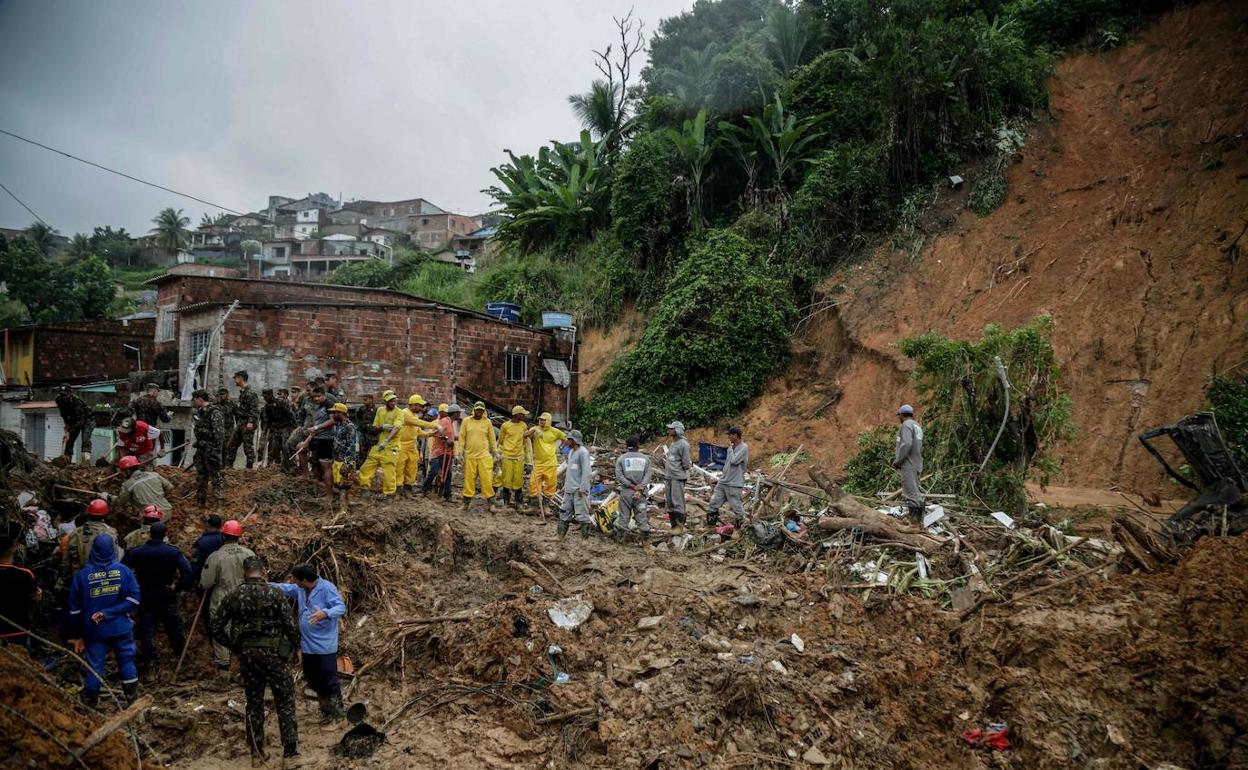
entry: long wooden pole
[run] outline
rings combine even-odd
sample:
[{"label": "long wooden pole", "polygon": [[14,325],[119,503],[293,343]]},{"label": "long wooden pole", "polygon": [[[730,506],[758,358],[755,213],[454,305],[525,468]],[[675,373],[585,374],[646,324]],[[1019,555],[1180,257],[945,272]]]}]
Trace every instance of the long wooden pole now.
[{"label": "long wooden pole", "polygon": [[184,661],[198,623],[198,621],[203,612],[204,605],[209,595],[209,591],[205,591],[202,596],[187,636],[176,667],[173,675],[172,682],[176,683],[179,673]]}]

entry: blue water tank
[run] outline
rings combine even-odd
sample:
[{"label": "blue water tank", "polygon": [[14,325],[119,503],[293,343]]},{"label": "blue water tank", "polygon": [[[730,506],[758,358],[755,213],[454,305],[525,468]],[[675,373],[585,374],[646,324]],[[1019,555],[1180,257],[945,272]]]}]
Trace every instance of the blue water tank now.
[{"label": "blue water tank", "polygon": [[486,312],[489,316],[512,323],[518,323],[520,320],[521,306],[517,304],[509,302],[491,302],[486,304]]}]

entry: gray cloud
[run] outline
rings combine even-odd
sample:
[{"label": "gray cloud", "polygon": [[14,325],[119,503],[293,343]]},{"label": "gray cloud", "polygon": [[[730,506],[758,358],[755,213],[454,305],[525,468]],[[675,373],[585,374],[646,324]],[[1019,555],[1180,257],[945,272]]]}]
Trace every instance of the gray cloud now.
[{"label": "gray cloud", "polygon": [[[475,1],[440,3],[395,0],[267,2],[237,0],[191,3],[73,0],[0,0],[0,127],[236,210],[254,210],[271,194],[299,195],[315,191],[378,199],[424,197],[449,209],[475,214],[490,204],[479,191],[493,181],[488,168],[504,159],[503,147],[527,152],[554,138],[570,139],[580,130],[566,103],[567,94],[585,90],[596,75],[590,50],[611,41],[613,16],[628,12],[626,0]],[[155,211],[172,204],[196,220],[208,207],[124,180],[0,135],[0,179],[48,222],[67,234],[110,223],[144,234]],[[692,0],[639,0],[633,6],[651,34],[660,20],[690,7]],[[24,227],[31,217],[0,191],[0,226]]]}]

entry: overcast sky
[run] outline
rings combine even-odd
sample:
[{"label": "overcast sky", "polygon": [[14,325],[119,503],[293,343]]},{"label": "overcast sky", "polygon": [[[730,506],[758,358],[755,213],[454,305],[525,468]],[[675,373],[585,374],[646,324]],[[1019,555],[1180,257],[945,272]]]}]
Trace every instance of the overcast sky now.
[{"label": "overcast sky", "polygon": [[[115,0],[0,0],[0,128],[239,211],[256,211],[271,194],[298,196],[317,191],[380,200],[424,197],[445,208],[469,214],[488,209],[489,168],[504,160],[503,148],[529,152],[551,139],[572,139],[580,129],[566,104],[567,94],[586,90],[596,74],[591,51],[613,38],[612,16],[627,13],[631,3],[650,36],[659,20],[689,8],[693,0],[325,0],[176,2]],[[194,222],[212,208],[128,181],[0,135],[0,181],[65,235],[108,224],[145,234],[155,213],[166,205],[184,209]],[[0,190],[0,227],[26,227],[33,218]]]}]

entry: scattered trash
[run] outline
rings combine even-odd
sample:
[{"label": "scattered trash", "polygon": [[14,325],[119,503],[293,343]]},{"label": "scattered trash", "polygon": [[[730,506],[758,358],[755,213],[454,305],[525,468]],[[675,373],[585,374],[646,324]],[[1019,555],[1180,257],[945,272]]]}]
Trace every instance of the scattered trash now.
[{"label": "scattered trash", "polygon": [[544,593],[544,589],[540,585],[534,584],[528,589],[529,593],[536,595]]},{"label": "scattered trash", "polygon": [[17,496],[17,504],[19,508],[24,507],[30,502],[36,498],[36,496],[33,492],[27,491],[22,491]]},{"label": "scattered trash", "polygon": [[563,653],[562,647],[556,644],[551,644],[547,650],[547,655],[553,657],[559,655]]},{"label": "scattered trash", "polygon": [[715,527],[714,532],[722,537],[731,537],[736,531],[736,527],[730,523],[725,523]]},{"label": "scattered trash", "polygon": [[751,655],[745,655],[739,657],[739,662],[744,665],[749,665],[753,664],[755,660],[755,656]]},{"label": "scattered trash", "polygon": [[773,549],[778,548],[784,544],[784,538],[778,527],[764,522],[755,522],[750,529],[750,533],[752,537],[759,546],[764,549]]},{"label": "scattered trash", "polygon": [[869,561],[850,563],[848,569],[866,581],[881,585],[887,584],[889,577],[887,573],[879,571],[877,563],[874,559]]},{"label": "scattered trash", "polygon": [[1015,523],[1013,519],[1003,512],[998,511],[990,514],[990,515],[1007,529],[1015,529]]},{"label": "scattered trash", "polygon": [[996,751],[1002,751],[1009,748],[1008,725],[1004,722],[997,722],[988,724],[984,729],[974,729],[965,731],[960,735],[969,745],[986,748]]},{"label": "scattered trash", "polygon": [[557,673],[555,680],[555,684],[565,684],[571,681],[570,673],[560,671],[562,672]]},{"label": "scattered trash", "polygon": [[656,616],[646,616],[639,619],[636,626],[638,630],[652,630],[658,627],[664,617],[663,615],[658,615]]},{"label": "scattered trash", "polygon": [[928,507],[923,519],[922,525],[925,529],[929,528],[946,517],[946,512],[943,506],[937,505],[928,506]]},{"label": "scattered trash", "polygon": [[805,643],[799,635],[795,633],[793,633],[790,638],[790,642],[799,653],[804,652],[805,647]]},{"label": "scattered trash", "polygon": [[822,766],[830,764],[826,756],[816,747],[811,746],[802,756],[802,760],[810,764]]},{"label": "scattered trash", "polygon": [[788,672],[785,666],[778,660],[770,660],[767,667],[783,675],[787,675]]},{"label": "scattered trash", "polygon": [[560,628],[569,630],[576,629],[588,619],[594,608],[593,603],[578,595],[558,601],[546,610],[552,622]]},{"label": "scattered trash", "polygon": [[677,550],[684,550],[687,545],[693,540],[693,534],[684,534],[682,535],[677,535],[672,537],[671,540],[672,547]]}]

